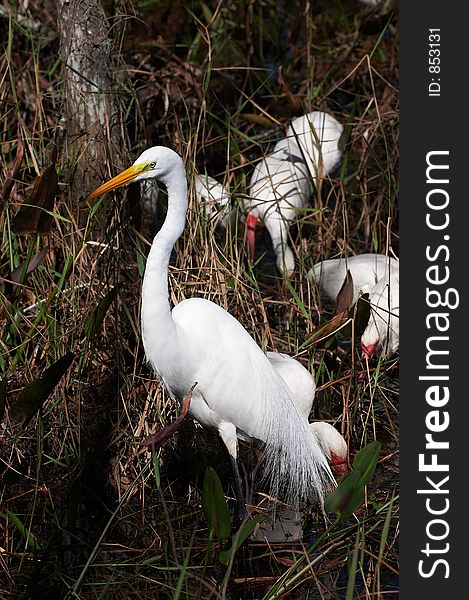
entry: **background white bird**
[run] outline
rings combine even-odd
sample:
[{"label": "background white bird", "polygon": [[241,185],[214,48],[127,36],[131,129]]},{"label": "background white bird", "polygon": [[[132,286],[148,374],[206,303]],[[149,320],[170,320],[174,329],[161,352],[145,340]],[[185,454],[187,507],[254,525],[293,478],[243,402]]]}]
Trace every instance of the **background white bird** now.
[{"label": "background white bird", "polygon": [[389,11],[392,6],[394,2],[394,0],[358,0],[363,4],[373,7],[377,7],[381,5],[382,10],[385,11]]},{"label": "background white bird", "polygon": [[[316,386],[313,375],[298,361],[283,353],[267,352],[266,355],[272,365],[287,384],[293,394],[296,404],[307,421],[309,417],[315,396]],[[348,450],[346,441],[340,433],[329,423],[320,421],[309,423],[310,430],[316,438],[331,464],[339,473],[344,473],[347,469],[347,458]]]},{"label": "background white bird", "polygon": [[231,205],[231,195],[229,191],[226,187],[210,176],[198,172],[194,177],[194,186],[196,198],[204,215],[209,221],[226,228],[232,222],[234,222],[236,215],[236,211]]},{"label": "background white bird", "polygon": [[248,239],[250,256],[253,261],[255,246],[255,228],[258,220],[262,221],[269,232],[276,257],[277,268],[288,277],[292,276],[294,269],[294,255],[288,244],[289,228],[292,221],[298,217],[300,211],[306,204],[312,192],[312,186],[307,167],[298,148],[294,149],[295,143],[291,143],[286,139],[282,139],[275,147],[273,152],[264,157],[254,168],[249,185],[249,196],[244,199],[244,206],[248,213]]},{"label": "background white bird", "polygon": [[216,304],[201,298],[190,298],[178,304],[171,310],[168,295],[168,267],[172,248],[184,230],[188,201],[186,173],[181,157],[169,148],[157,146],[143,152],[133,165],[94,191],[87,199],[89,201],[104,193],[134,181],[157,179],[166,186],[168,193],[168,208],[165,222],[153,241],[147,260],[142,290],[141,318],[143,343],[147,357],[172,398],[181,403],[195,382],[190,409],[193,416],[204,426],[216,428],[229,453],[234,471],[239,517],[243,517],[245,511],[237,462],[238,438],[254,438],[264,442],[264,469],[274,495],[283,491],[286,498],[295,502],[300,498],[315,497],[322,501],[324,491],[334,480],[325,455],[296,404],[290,389],[249,334],[236,319]]},{"label": "background white bird", "polygon": [[361,293],[368,293],[377,282],[386,275],[390,266],[394,267],[398,267],[398,261],[392,257],[374,253],[366,253],[358,255],[325,260],[315,264],[308,273],[308,278],[317,283],[328,297],[330,299],[335,301],[340,290],[343,285],[348,269],[353,277],[353,303],[355,303]]},{"label": "background white bird", "polygon": [[272,152],[263,158],[256,166],[252,174],[249,186],[249,195],[244,201],[244,206],[247,212],[248,237],[251,260],[254,256],[255,227],[258,219],[263,222],[271,237],[278,269],[288,277],[294,273],[294,255],[288,244],[289,226],[301,213],[313,191],[313,183],[317,185],[320,177],[325,177],[335,168],[341,157],[338,142],[343,129],[342,125],[332,116],[320,111],[316,111],[294,119],[287,130],[287,136],[279,141]]},{"label": "background white bird", "polygon": [[369,292],[369,299],[371,310],[370,317],[366,328],[361,337],[362,356],[371,358],[379,348],[383,357],[390,356],[398,351],[399,347],[399,265],[390,268]]},{"label": "background white bird", "polygon": [[341,474],[346,473],[348,469],[348,449],[347,444],[344,438],[337,430],[334,426],[329,423],[322,421],[315,421],[308,424],[312,433],[316,438],[331,464],[334,469]]},{"label": "background white bird", "polygon": [[335,300],[344,282],[348,269],[352,275],[354,291],[353,304],[357,301],[360,294],[368,293],[371,311],[369,320],[361,341],[363,357],[371,357],[380,348],[384,356],[389,356],[397,351],[399,347],[399,262],[392,257],[373,253],[366,253],[350,257],[325,260],[314,265],[308,274],[309,278],[318,284],[330,299]]},{"label": "background white bird", "polygon": [[343,125],[329,114],[321,111],[314,111],[308,114],[295,118],[288,127],[286,137],[291,145],[292,140],[301,149],[301,155],[306,162],[310,174],[316,187],[318,187],[319,180],[331,174],[341,161],[342,153],[339,147],[339,141],[343,131]]},{"label": "background white bird", "polygon": [[[193,177],[193,181],[195,197],[203,215],[208,221],[225,228],[235,220],[236,214],[235,208],[231,206],[231,195],[229,191],[226,187],[210,176],[200,173],[195,173]],[[140,182],[142,204],[151,215],[156,215],[159,199],[159,190],[157,181],[153,179],[147,179]]]}]

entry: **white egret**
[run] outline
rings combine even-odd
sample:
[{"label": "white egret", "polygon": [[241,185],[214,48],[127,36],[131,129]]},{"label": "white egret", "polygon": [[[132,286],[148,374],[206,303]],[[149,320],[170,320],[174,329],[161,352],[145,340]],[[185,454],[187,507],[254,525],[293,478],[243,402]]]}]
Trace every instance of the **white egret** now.
[{"label": "white egret", "polygon": [[[285,381],[292,392],[297,406],[307,421],[311,411],[316,389],[314,377],[300,362],[283,353],[267,352],[266,355],[272,365]],[[309,423],[310,430],[316,438],[331,464],[339,473],[344,473],[347,469],[347,458],[348,450],[346,440],[331,424],[320,421]]]},{"label": "white egret", "polygon": [[171,310],[168,295],[168,267],[172,248],[183,233],[188,205],[187,182],[183,161],[178,154],[166,147],[156,146],[143,152],[133,165],[94,191],[87,199],[89,201],[104,193],[134,181],[157,179],[167,187],[168,207],[166,219],[153,241],[148,257],[143,281],[141,312],[142,335],[145,352],[158,377],[174,400],[181,403],[194,383],[190,411],[200,424],[217,429],[229,453],[234,470],[239,516],[245,511],[237,462],[238,438],[254,438],[264,442],[264,469],[274,495],[283,490],[286,499],[296,502],[301,498],[315,497],[322,501],[324,490],[334,481],[325,455],[296,404],[288,386],[272,366],[266,356],[241,324],[221,307],[205,299],[192,297],[178,304]]},{"label": "white egret", "polygon": [[292,392],[296,404],[304,418],[308,420],[311,411],[316,390],[316,384],[313,375],[298,361],[286,354],[274,352],[267,352],[266,355],[270,363],[286,383]]},{"label": "white egret", "polygon": [[287,132],[287,136],[279,141],[272,152],[263,158],[255,167],[249,185],[249,195],[244,201],[245,208],[248,213],[247,223],[250,256],[252,261],[254,253],[255,228],[258,220],[262,221],[269,232],[277,259],[277,268],[289,278],[294,272],[294,255],[288,244],[289,226],[301,213],[313,191],[313,184],[318,185],[319,179],[328,175],[340,161],[341,153],[338,147],[338,143],[343,127],[335,118],[325,112],[315,111],[292,120]]},{"label": "white egret", "polygon": [[357,301],[360,294],[368,293],[371,312],[368,323],[361,340],[363,357],[371,357],[379,347],[384,356],[389,356],[397,351],[399,347],[399,262],[392,257],[373,253],[366,253],[350,257],[326,260],[315,264],[308,274],[309,278],[317,283],[330,299],[335,300],[344,282],[348,269],[352,276],[354,289],[353,304]]}]

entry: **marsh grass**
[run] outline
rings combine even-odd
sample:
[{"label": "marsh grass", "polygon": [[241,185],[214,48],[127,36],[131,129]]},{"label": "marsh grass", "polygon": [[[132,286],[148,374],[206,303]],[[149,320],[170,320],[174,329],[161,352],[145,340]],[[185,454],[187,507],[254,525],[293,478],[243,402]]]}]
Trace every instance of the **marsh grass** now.
[{"label": "marsh grass", "polygon": [[[200,504],[202,481],[207,465],[216,468],[228,497],[232,480],[216,435],[190,422],[154,457],[137,441],[173,420],[178,412],[145,363],[140,336],[139,295],[148,245],[164,217],[164,191],[156,216],[142,207],[135,188],[85,207],[73,193],[74,165],[78,160],[61,118],[61,80],[53,5],[32,2],[0,16],[3,47],[0,82],[2,186],[11,172],[15,185],[4,195],[1,216],[0,367],[7,397],[1,432],[0,565],[1,597],[131,598],[376,598],[397,596],[398,360],[362,364],[354,336],[339,336],[327,346],[305,347],[305,340],[334,313],[305,276],[311,265],[321,259],[373,251],[398,254],[397,201],[398,121],[396,16],[369,14],[359,3],[317,2],[304,16],[305,4],[294,1],[294,11],[270,0],[264,3],[174,3],[136,2],[126,16],[113,17],[116,50],[127,65],[118,96],[124,120],[120,123],[131,161],[148,145],[165,143],[182,153],[190,174],[195,167],[230,185],[240,218],[226,231],[212,228],[192,197],[186,229],[174,251],[169,275],[172,303],[197,295],[215,301],[236,317],[264,349],[290,353],[315,371],[318,389],[311,418],[330,420],[344,434],[352,455],[375,438],[383,444],[378,468],[355,519],[326,530],[321,514],[308,509],[303,543],[279,545],[249,542],[226,568],[216,562],[221,543],[210,541]],[[266,233],[258,233],[261,251],[253,268],[248,262],[240,200],[245,193],[253,163],[281,133],[291,117],[313,109],[326,109],[347,125],[342,165],[330,179],[324,180],[290,234],[298,269],[289,285],[279,277]],[[57,143],[59,184],[51,232],[45,236],[14,234],[13,217],[32,189],[35,177],[44,171],[51,142]],[[69,351],[75,360],[25,429],[15,417],[15,405],[22,389]],[[115,174],[116,164],[95,166],[102,178]],[[92,328],[90,322],[106,298],[112,300]],[[19,145],[24,144],[24,157],[17,171],[12,172]],[[254,512],[263,510],[265,496],[253,494]],[[43,250],[42,258],[29,274],[26,266]],[[168,28],[160,35],[158,25],[164,18]],[[281,64],[284,86],[276,76]],[[242,453],[249,464],[249,448]]]}]

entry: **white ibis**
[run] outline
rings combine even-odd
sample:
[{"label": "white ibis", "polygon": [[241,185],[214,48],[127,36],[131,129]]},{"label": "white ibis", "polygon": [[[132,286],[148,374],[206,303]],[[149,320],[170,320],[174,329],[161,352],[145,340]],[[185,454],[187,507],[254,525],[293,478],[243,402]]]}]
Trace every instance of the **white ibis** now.
[{"label": "white ibis", "polygon": [[204,215],[209,221],[226,228],[230,223],[234,221],[236,212],[231,206],[231,196],[229,190],[223,185],[210,176],[198,173],[194,177],[194,185],[196,198]]},{"label": "white ibis", "polygon": [[141,308],[142,339],[146,355],[160,380],[174,401],[181,403],[195,382],[190,408],[192,414],[203,426],[216,428],[229,453],[234,473],[239,518],[244,516],[245,508],[237,462],[238,438],[254,438],[264,442],[264,469],[274,495],[282,491],[287,500],[296,502],[301,498],[314,497],[322,501],[325,490],[334,480],[325,455],[296,404],[292,392],[258,345],[240,323],[221,307],[203,298],[186,299],[171,310],[168,295],[168,268],[171,251],[184,229],[188,204],[187,181],[183,161],[178,154],[166,147],[157,146],[145,150],[132,166],[98,188],[88,197],[89,201],[104,193],[134,181],[156,179],[166,186],[168,194],[168,208],[165,221],[153,241],[147,260],[142,289]]},{"label": "white ibis", "polygon": [[289,141],[294,141],[301,151],[301,155],[306,162],[309,172],[317,189],[319,180],[330,175],[340,163],[342,154],[338,144],[343,131],[343,125],[329,114],[321,111],[315,111],[305,115],[295,118],[288,127],[286,136]]},{"label": "white ibis", "polygon": [[386,275],[390,267],[398,267],[398,261],[392,257],[374,253],[366,253],[358,255],[325,260],[314,265],[308,273],[308,277],[319,285],[324,292],[330,299],[335,301],[346,277],[347,270],[349,270],[353,279],[354,292],[353,303],[355,303],[361,293],[368,293],[371,289],[380,279]]},{"label": "white ibis", "polygon": [[249,195],[244,201],[245,208],[248,213],[247,220],[249,250],[252,261],[254,257],[255,229],[258,220],[262,221],[270,234],[276,257],[277,267],[286,277],[291,277],[294,271],[294,258],[292,250],[288,244],[289,228],[292,222],[299,216],[306,205],[313,191],[313,183],[317,185],[320,178],[327,176],[335,167],[340,160],[341,154],[338,143],[343,127],[335,118],[324,112],[316,111],[293,120],[287,131],[287,137],[279,141],[272,152],[263,158],[256,166],[252,174],[249,186]]},{"label": "white ibis", "polygon": [[[195,195],[196,200],[204,217],[210,222],[225,228],[235,219],[236,213],[235,209],[231,207],[231,196],[229,191],[226,187],[210,176],[199,173],[195,173],[193,179]],[[159,192],[157,180],[144,180],[140,182],[142,203],[150,214],[156,215],[159,198]]]},{"label": "white ibis", "polygon": [[390,356],[398,351],[399,347],[399,266],[389,268],[388,272],[372,287],[369,293],[369,301],[371,309],[370,316],[367,326],[361,337],[362,356],[371,358],[379,348],[383,357]]},{"label": "white ibis", "polygon": [[247,222],[249,250],[252,261],[254,257],[255,239],[255,229],[258,220],[262,220],[270,235],[274,251],[276,255],[277,268],[289,278],[294,273],[294,255],[288,244],[289,230],[291,222],[297,218],[312,192],[311,180],[308,174],[307,168],[299,150],[295,154],[293,148],[294,142],[290,145],[287,139],[283,139],[276,146],[273,152],[265,157],[256,166],[251,177],[249,188],[249,197],[244,200],[244,205],[248,212]]},{"label": "white ibis", "polygon": [[308,274],[309,278],[317,283],[331,300],[335,300],[344,282],[348,269],[352,276],[354,288],[353,302],[356,302],[360,294],[368,293],[371,311],[369,321],[361,340],[363,357],[371,357],[380,348],[383,356],[390,356],[398,350],[399,346],[399,262],[392,257],[379,254],[369,253],[343,258],[325,260],[315,264]]},{"label": "white ibis", "polygon": [[342,474],[346,473],[348,469],[348,449],[347,444],[344,438],[337,430],[334,426],[329,423],[322,421],[315,421],[308,424],[312,433],[318,441],[322,449],[326,454],[334,470]]}]

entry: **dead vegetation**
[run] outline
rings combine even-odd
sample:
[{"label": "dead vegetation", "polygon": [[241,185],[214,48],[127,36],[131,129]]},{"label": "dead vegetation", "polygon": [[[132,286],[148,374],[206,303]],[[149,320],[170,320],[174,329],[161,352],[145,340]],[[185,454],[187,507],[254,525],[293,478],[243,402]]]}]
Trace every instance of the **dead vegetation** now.
[{"label": "dead vegetation", "polygon": [[[349,333],[320,346],[304,345],[308,336],[331,317],[331,310],[305,276],[314,261],[346,254],[375,251],[398,253],[398,79],[396,14],[371,11],[357,2],[163,2],[105,3],[115,61],[112,101],[117,106],[120,149],[129,164],[146,146],[163,143],[181,152],[190,175],[194,167],[230,184],[235,200],[245,193],[252,162],[280,135],[291,117],[313,109],[327,110],[346,125],[343,166],[318,189],[299,223],[290,228],[297,269],[290,285],[277,276],[273,252],[265,235],[263,252],[253,269],[248,263],[241,215],[233,228],[214,232],[192,200],[186,229],[173,254],[170,279],[172,302],[196,295],[215,301],[234,315],[265,349],[291,353],[316,372],[318,387],[312,418],[331,420],[346,437],[352,455],[374,438],[383,443],[379,465],[358,515],[321,540],[324,523],[315,511],[308,513],[304,544],[278,546],[249,542],[226,570],[218,561],[218,545],[209,538],[199,499],[206,466],[214,466],[228,495],[232,482],[216,436],[189,422],[155,458],[137,442],[175,418],[177,411],[145,363],[140,337],[139,293],[149,241],[164,217],[164,193],[156,216],[145,210],[134,187],[92,206],[82,206],[75,175],[93,160],[64,120],[66,104],[55,4],[31,1],[1,11],[0,28],[3,45],[0,87],[2,163],[1,175],[0,384],[1,431],[0,562],[1,597],[160,598],[376,598],[397,596],[398,360],[363,365]],[[51,147],[57,147],[58,188],[51,205],[32,210],[50,217],[48,227],[21,234],[14,226],[19,207],[35,203],[34,180],[49,166]],[[97,179],[115,174],[120,162],[113,139],[106,137],[105,160],[91,163]],[[58,362],[43,389],[23,390]]]}]

